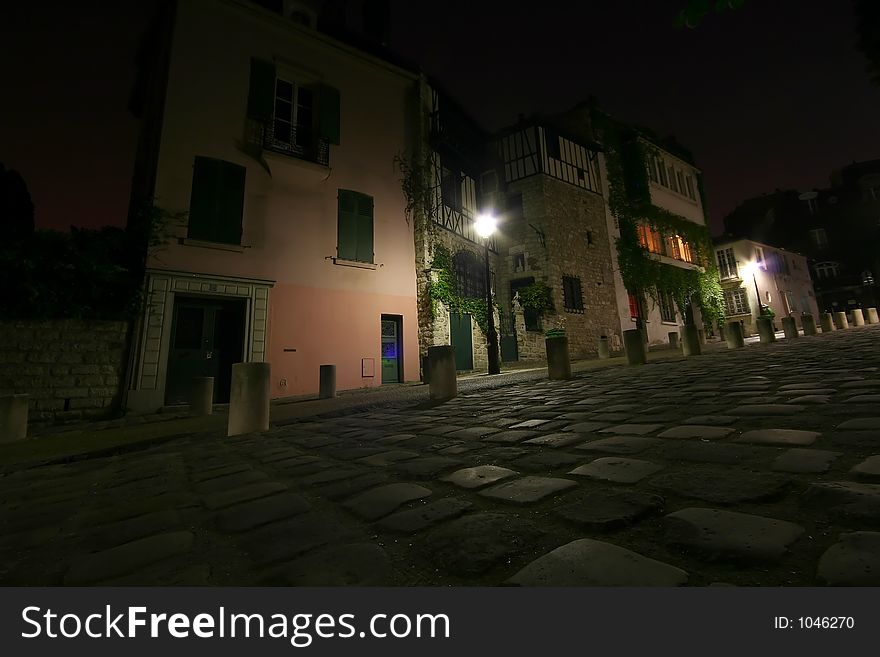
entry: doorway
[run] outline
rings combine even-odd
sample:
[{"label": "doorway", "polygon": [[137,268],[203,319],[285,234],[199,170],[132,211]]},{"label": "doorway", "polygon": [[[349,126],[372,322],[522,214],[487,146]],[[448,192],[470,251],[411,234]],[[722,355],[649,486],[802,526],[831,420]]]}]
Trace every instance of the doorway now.
[{"label": "doorway", "polygon": [[460,371],[465,370],[473,370],[472,317],[470,314],[458,314],[450,313],[450,341],[454,349],[456,370]]},{"label": "doorway", "polygon": [[390,383],[397,383],[403,381],[402,370],[402,317],[395,315],[381,315],[381,380],[383,384]]},{"label": "doorway", "polygon": [[243,360],[244,350],[246,299],[214,299],[194,297],[179,297],[175,298],[165,391],[165,404],[188,403],[193,377],[214,377],[213,403],[228,403],[230,394],[232,365]]}]

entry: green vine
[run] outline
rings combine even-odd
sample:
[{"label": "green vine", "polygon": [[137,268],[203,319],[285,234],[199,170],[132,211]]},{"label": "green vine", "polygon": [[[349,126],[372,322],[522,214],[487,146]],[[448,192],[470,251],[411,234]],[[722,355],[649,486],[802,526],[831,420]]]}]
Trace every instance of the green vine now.
[{"label": "green vine", "polygon": [[451,312],[457,314],[470,314],[474,319],[484,334],[488,334],[488,320],[486,299],[460,296],[457,292],[451,253],[445,246],[437,244],[434,248],[434,252],[431,266],[437,273],[437,278],[429,283],[428,291],[432,304],[432,312],[435,319],[437,312],[436,302],[443,302]]},{"label": "green vine", "polygon": [[[650,201],[650,190],[646,162],[651,149],[642,143],[637,132],[622,126],[605,115],[599,115],[599,121],[602,125],[609,187],[609,208],[619,223],[620,235],[617,241],[619,268],[625,287],[632,292],[647,294],[657,304],[663,294],[670,294],[682,316],[688,317],[687,309],[693,300],[699,304],[704,323],[722,322],[724,318],[724,302],[713,254],[713,247],[707,227],[692,222],[681,216],[653,205]],[[653,257],[639,242],[638,224],[646,224],[663,235],[678,235],[689,244],[694,261],[699,264],[699,269],[686,269],[664,264]]]},{"label": "green vine", "polygon": [[402,190],[406,199],[405,214],[407,224],[410,224],[417,215],[421,214],[429,219],[433,205],[433,189],[432,184],[433,156],[429,150],[423,162],[400,153],[396,154],[393,161],[402,176],[400,180]]}]

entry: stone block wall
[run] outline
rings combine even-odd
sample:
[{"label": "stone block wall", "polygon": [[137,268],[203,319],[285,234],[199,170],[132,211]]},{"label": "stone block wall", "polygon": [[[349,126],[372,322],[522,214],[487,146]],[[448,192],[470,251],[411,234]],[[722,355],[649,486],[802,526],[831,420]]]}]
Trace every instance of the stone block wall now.
[{"label": "stone block wall", "polygon": [[127,323],[114,321],[80,320],[0,321],[0,394],[29,394],[29,422],[39,423],[108,417],[116,409],[125,368]]}]

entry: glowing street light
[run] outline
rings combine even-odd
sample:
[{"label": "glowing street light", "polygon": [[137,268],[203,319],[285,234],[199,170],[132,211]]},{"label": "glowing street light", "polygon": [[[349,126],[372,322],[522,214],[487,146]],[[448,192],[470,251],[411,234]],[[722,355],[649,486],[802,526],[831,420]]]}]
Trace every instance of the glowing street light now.
[{"label": "glowing street light", "polygon": [[489,240],[497,227],[497,219],[490,214],[484,213],[477,216],[474,226],[477,233],[484,241],[485,276],[486,288],[487,318],[487,336],[488,374],[500,374],[500,368],[497,338],[494,323],[494,310],[492,300],[489,259]]},{"label": "glowing street light", "polygon": [[758,316],[761,317],[764,313],[764,306],[761,300],[760,294],[756,278],[756,272],[760,265],[753,261],[748,261],[741,269],[744,278],[748,277],[751,274],[755,286],[757,302],[758,302]]}]

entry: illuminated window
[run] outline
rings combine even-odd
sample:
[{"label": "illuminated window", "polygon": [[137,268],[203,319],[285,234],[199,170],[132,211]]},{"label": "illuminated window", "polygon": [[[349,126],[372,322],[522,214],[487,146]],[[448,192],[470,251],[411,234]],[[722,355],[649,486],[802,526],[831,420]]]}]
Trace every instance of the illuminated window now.
[{"label": "illuminated window", "polygon": [[731,290],[724,291],[724,299],[727,316],[749,314],[750,310],[746,293],[744,287]]}]

